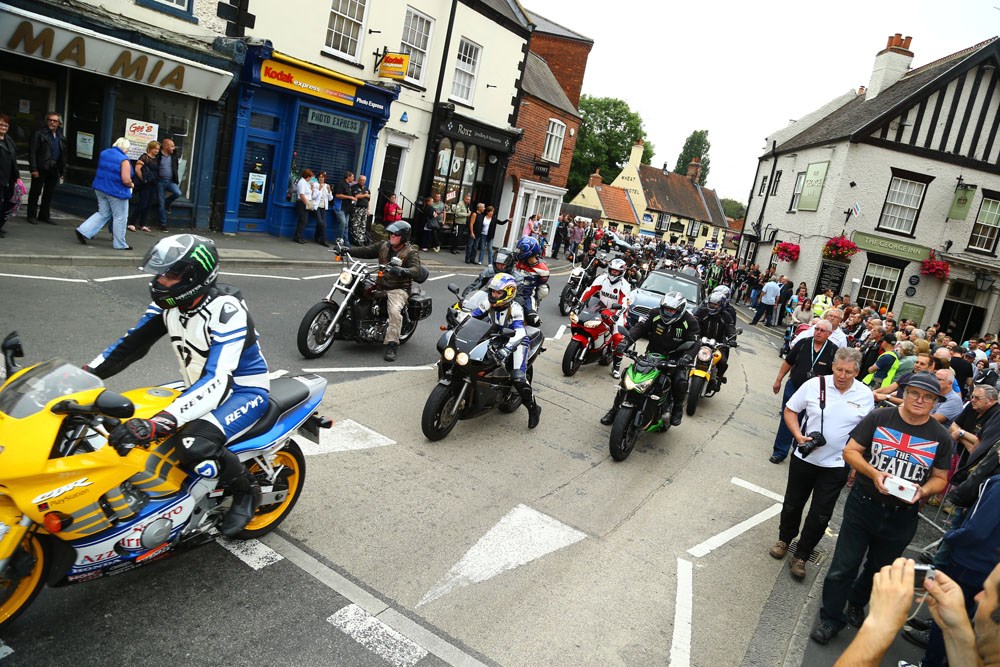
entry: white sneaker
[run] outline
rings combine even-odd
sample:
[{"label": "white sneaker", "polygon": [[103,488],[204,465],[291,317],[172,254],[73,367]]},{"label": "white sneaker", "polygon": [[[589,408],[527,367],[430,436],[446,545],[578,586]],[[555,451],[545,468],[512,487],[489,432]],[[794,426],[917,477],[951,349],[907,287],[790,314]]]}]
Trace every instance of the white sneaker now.
[{"label": "white sneaker", "polygon": [[621,370],[619,369],[613,369],[612,372],[612,377],[615,379],[620,379],[621,377]]}]

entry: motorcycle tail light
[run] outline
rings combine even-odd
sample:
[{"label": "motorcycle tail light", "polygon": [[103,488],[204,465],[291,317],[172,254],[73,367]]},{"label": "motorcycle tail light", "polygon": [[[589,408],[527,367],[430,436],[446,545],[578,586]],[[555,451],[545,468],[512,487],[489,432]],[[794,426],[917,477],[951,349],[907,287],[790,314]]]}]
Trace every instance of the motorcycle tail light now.
[{"label": "motorcycle tail light", "polygon": [[709,361],[712,357],[712,351],[708,348],[701,348],[698,353],[698,360],[703,361]]},{"label": "motorcycle tail light", "polygon": [[341,284],[346,285],[350,284],[351,280],[352,280],[352,276],[350,272],[346,270],[343,270],[338,279]]},{"label": "motorcycle tail light", "polygon": [[443,355],[446,360],[451,361],[455,359],[456,353],[456,349],[449,347],[444,349]]},{"label": "motorcycle tail light", "polygon": [[54,534],[66,529],[72,524],[73,520],[72,516],[59,511],[53,511],[44,515],[43,524],[47,531]]},{"label": "motorcycle tail light", "polygon": [[464,352],[459,352],[456,358],[456,363],[461,366],[467,365],[469,362],[469,355]]},{"label": "motorcycle tail light", "polygon": [[602,322],[599,318],[595,318],[584,323],[584,327],[590,329],[594,329],[603,326]]}]

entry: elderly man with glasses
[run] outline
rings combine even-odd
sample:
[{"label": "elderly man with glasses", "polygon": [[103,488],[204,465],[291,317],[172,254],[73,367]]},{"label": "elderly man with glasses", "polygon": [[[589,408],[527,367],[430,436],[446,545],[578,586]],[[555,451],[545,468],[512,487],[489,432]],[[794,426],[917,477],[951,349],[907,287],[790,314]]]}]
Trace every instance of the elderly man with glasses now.
[{"label": "elderly man with glasses", "polygon": [[[944,398],[940,380],[930,373],[921,372],[911,375],[905,386],[903,404],[898,407],[875,409],[852,430],[843,458],[858,474],[845,504],[840,532],[824,585],[820,621],[810,636],[816,643],[827,644],[848,623],[859,628],[864,620],[864,609],[871,595],[873,574],[899,557],[917,532],[919,501],[942,491],[946,487],[953,442],[947,429],[930,416],[937,402]],[[915,485],[913,495],[903,500],[900,481]],[[867,555],[866,568],[858,572]]]},{"label": "elderly man with glasses", "polygon": [[[844,310],[837,308],[831,308],[824,312],[823,319],[831,323],[832,329],[830,342],[840,348],[847,347],[848,342],[846,333],[841,328],[844,318]],[[801,333],[793,340],[792,345],[807,337],[811,337],[815,328],[815,324],[811,328]]]}]

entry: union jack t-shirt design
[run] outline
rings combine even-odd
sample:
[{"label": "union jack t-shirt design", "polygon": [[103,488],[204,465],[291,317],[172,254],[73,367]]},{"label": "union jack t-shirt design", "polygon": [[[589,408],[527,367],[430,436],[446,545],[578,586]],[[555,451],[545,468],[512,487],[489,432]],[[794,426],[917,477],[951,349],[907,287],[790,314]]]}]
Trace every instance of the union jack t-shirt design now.
[{"label": "union jack t-shirt design", "polygon": [[921,485],[925,480],[933,463],[939,442],[935,440],[922,438],[883,426],[877,426],[873,436],[870,462],[876,469]]}]

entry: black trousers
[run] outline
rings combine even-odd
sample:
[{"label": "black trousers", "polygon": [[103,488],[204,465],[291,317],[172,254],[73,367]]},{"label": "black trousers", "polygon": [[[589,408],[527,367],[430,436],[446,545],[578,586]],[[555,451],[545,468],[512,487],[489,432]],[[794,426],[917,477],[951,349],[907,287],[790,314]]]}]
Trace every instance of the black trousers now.
[{"label": "black trousers", "polygon": [[787,544],[799,535],[799,529],[806,502],[813,496],[795,552],[794,557],[807,560],[822,537],[830,520],[839,495],[847,480],[850,470],[848,466],[829,468],[817,466],[792,454],[790,458],[789,472],[779,524],[779,539]]},{"label": "black trousers", "polygon": [[[27,218],[45,221],[50,219],[50,206],[57,186],[59,182],[59,173],[56,165],[52,165],[48,169],[40,170],[38,178],[32,178],[29,190]],[[41,203],[39,209],[39,198],[41,198]]]},{"label": "black trousers", "polygon": [[296,241],[303,240],[303,234],[308,222],[308,211],[301,200],[297,200],[295,203],[294,208],[297,218],[297,224],[293,239]]}]

